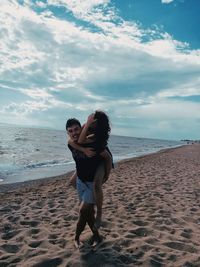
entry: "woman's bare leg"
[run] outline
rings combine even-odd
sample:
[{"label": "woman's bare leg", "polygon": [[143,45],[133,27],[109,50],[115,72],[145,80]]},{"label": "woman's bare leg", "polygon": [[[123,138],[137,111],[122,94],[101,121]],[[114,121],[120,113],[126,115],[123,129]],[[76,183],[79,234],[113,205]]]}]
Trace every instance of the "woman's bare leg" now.
[{"label": "woman's bare leg", "polygon": [[103,197],[102,182],[105,175],[105,170],[104,163],[101,163],[98,167],[96,173],[95,172],[94,185],[94,195],[96,203],[97,209],[96,219],[95,222],[95,226],[97,229],[100,228],[101,224],[102,217],[102,213]]}]

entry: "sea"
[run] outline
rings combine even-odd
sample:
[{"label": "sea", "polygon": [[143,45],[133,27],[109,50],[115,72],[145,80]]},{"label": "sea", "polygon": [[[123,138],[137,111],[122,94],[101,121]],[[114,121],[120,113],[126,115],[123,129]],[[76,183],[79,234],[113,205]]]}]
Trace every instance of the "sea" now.
[{"label": "sea", "polygon": [[[75,165],[72,157],[67,145],[67,136],[65,131],[47,129],[29,128],[0,125],[0,185],[5,184],[21,182],[38,179],[56,176],[66,173],[75,169]],[[153,139],[111,135],[109,141],[109,147],[113,155],[114,161],[115,163],[121,160],[148,154],[151,153],[156,152],[163,149],[175,147],[185,144],[183,141],[177,141]]]}]

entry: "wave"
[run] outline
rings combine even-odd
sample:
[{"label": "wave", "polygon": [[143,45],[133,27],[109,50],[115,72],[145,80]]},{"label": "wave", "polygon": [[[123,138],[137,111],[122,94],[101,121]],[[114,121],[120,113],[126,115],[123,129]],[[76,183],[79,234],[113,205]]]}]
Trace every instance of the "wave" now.
[{"label": "wave", "polygon": [[32,169],[44,167],[49,167],[63,165],[73,164],[75,162],[71,161],[65,161],[51,160],[53,161],[48,161],[44,162],[34,163],[26,165],[25,169]]},{"label": "wave", "polygon": [[14,141],[29,141],[29,139],[28,138],[24,138],[18,137],[14,139],[16,140]]}]

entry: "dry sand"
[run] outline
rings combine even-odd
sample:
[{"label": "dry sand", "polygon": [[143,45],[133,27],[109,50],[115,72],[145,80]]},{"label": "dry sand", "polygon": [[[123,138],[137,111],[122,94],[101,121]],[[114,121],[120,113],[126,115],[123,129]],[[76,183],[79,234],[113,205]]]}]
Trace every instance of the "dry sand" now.
[{"label": "dry sand", "polygon": [[[200,144],[194,144],[174,149],[170,149],[146,156],[120,162],[116,166],[104,188],[104,217],[101,233],[104,238],[100,246],[94,250],[87,246],[79,251],[74,248],[73,241],[78,213],[78,202],[75,190],[67,185],[68,175],[51,179],[36,181],[13,186],[1,186],[0,201],[0,266],[41,267],[66,266],[73,267],[83,266],[87,267],[136,266],[148,266],[187,267],[200,266]],[[91,234],[87,227],[82,236],[84,242]]]}]

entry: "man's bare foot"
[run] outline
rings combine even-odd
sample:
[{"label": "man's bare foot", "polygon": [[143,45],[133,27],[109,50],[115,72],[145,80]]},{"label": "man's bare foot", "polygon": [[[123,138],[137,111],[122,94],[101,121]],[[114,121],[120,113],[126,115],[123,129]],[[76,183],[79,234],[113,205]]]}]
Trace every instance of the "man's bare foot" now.
[{"label": "man's bare foot", "polygon": [[74,242],[75,248],[79,249],[83,247],[83,243],[79,240],[76,240],[75,238]]},{"label": "man's bare foot", "polygon": [[101,226],[102,221],[100,216],[97,216],[95,221],[94,226],[96,229],[99,229]]},{"label": "man's bare foot", "polygon": [[93,242],[92,246],[93,248],[97,248],[99,244],[103,241],[103,238],[102,237],[98,235],[99,236],[94,237],[96,236],[93,236]]}]

